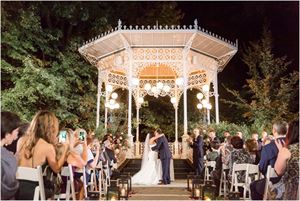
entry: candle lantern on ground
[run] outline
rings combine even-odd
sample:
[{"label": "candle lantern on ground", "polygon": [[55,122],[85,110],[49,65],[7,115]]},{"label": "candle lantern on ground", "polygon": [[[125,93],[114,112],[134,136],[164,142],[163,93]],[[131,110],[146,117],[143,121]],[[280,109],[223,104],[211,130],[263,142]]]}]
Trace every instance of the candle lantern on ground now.
[{"label": "candle lantern on ground", "polygon": [[193,180],[195,175],[188,174],[187,177],[187,190],[190,191],[191,191],[192,187],[192,180]]},{"label": "candle lantern on ground", "polygon": [[209,180],[210,181],[205,181],[205,183],[202,190],[202,196],[203,200],[209,201],[210,200],[215,200],[216,196],[216,185],[215,187],[214,182]]},{"label": "candle lantern on ground", "polygon": [[129,187],[129,180],[127,178],[123,177],[118,180],[119,194],[119,199],[123,199],[127,200],[128,199]]},{"label": "candle lantern on ground", "polygon": [[229,192],[228,196],[228,200],[240,200],[240,193],[238,192]]},{"label": "candle lantern on ground", "polygon": [[109,187],[108,187],[106,196],[106,200],[110,201],[114,201],[119,200],[119,188],[116,186],[111,186]]},{"label": "candle lantern on ground", "polygon": [[128,180],[128,193],[132,190],[132,186],[131,177],[129,173],[125,175],[122,175],[121,174],[120,179],[127,180]]},{"label": "candle lantern on ground", "polygon": [[192,198],[195,199],[201,199],[202,197],[203,181],[202,179],[194,178],[192,181]]}]

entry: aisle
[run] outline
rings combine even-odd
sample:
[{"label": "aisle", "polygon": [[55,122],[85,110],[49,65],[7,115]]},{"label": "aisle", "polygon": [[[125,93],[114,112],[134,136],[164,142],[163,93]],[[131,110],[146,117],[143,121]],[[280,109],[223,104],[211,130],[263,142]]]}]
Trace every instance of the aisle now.
[{"label": "aisle", "polygon": [[131,200],[189,200],[190,193],[186,189],[186,180],[178,180],[175,182],[173,182],[169,185],[146,186],[133,186],[133,189],[135,193],[128,199]]}]

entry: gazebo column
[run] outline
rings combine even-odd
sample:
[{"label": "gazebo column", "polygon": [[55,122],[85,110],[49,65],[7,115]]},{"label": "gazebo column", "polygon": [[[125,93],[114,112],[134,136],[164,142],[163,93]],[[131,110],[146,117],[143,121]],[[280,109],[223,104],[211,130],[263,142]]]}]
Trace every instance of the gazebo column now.
[{"label": "gazebo column", "polygon": [[96,122],[96,128],[98,128],[100,120],[100,101],[101,97],[102,81],[100,75],[100,71],[98,68],[98,81],[97,90],[98,88],[97,93],[97,107]]},{"label": "gazebo column", "polygon": [[140,123],[139,115],[139,111],[140,107],[139,103],[136,104],[138,104],[136,108],[136,115],[137,123],[136,121],[137,125],[136,130],[136,134],[135,149],[135,156],[138,157],[142,154],[140,154],[140,149],[139,134],[139,121]]},{"label": "gazebo column", "polygon": [[173,105],[175,110],[175,137],[174,148],[174,152],[175,152],[173,157],[175,158],[179,158],[179,151],[178,134],[178,102],[179,104],[178,95],[178,89],[176,85],[175,88],[175,93],[176,101]]},{"label": "gazebo column", "polygon": [[[108,109],[109,108],[105,107],[105,133],[107,133],[107,129],[108,119]],[[106,91],[105,92],[105,103],[109,102],[108,101],[108,97],[107,84],[105,86]]]},{"label": "gazebo column", "polygon": [[218,86],[218,73],[216,72],[214,77],[213,84],[214,91],[215,103],[215,110],[216,120],[216,124],[219,124],[219,101]]}]

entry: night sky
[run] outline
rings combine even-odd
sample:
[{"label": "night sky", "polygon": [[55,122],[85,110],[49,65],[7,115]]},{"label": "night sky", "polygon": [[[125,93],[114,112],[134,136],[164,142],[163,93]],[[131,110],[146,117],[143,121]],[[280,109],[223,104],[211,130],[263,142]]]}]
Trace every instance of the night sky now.
[{"label": "night sky", "polygon": [[[295,2],[203,2],[199,1],[185,2],[177,2],[179,7],[183,12],[185,14],[181,24],[193,24],[194,19],[198,18],[198,24],[202,27],[216,34],[233,41],[238,38],[239,44],[239,48],[238,52],[219,75],[219,84],[223,83],[227,86],[237,88],[241,88],[245,83],[245,79],[247,76],[247,68],[241,60],[241,49],[251,41],[255,41],[260,38],[262,31],[263,24],[268,24],[273,36],[273,49],[276,56],[280,56],[287,55],[289,60],[294,61],[289,68],[289,71],[298,70],[299,62],[299,2],[293,1]],[[223,90],[220,89],[220,96]]]}]

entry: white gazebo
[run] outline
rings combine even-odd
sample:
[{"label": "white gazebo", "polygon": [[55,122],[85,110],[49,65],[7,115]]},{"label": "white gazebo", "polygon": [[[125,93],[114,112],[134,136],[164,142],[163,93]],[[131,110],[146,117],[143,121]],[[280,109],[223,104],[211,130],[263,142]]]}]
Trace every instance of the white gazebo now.
[{"label": "white gazebo", "polygon": [[[234,43],[198,26],[197,20],[194,21],[194,25],[186,26],[164,26],[160,25],[152,26],[126,26],[119,20],[116,28],[102,34],[86,42],[79,50],[80,54],[88,61],[98,69],[98,83],[96,125],[98,128],[100,113],[100,97],[102,93],[101,85],[104,81],[105,87],[105,127],[107,124],[107,117],[108,107],[115,102],[109,98],[114,99],[116,95],[112,93],[119,88],[127,89],[129,93],[128,106],[128,135],[131,145],[134,145],[132,131],[132,96],[136,102],[137,118],[137,124],[139,124],[139,111],[146,95],[155,96],[169,96],[170,100],[174,107],[175,123],[174,131],[175,133],[175,141],[172,145],[172,149],[174,157],[186,158],[186,154],[187,146],[184,142],[187,135],[188,122],[187,107],[187,90],[192,88],[199,89],[198,99],[202,99],[202,104],[197,106],[207,108],[207,115],[208,123],[210,123],[210,114],[209,110],[212,106],[209,102],[209,97],[214,96],[215,100],[216,123],[219,123],[218,77],[217,79],[218,72],[222,71],[227,64],[237,51],[238,47],[237,39]],[[184,115],[184,132],[182,136],[183,140],[181,153],[179,153],[178,132],[178,107],[179,99],[183,93]],[[128,157],[140,156],[139,128],[137,125],[135,146],[131,146]],[[213,89],[209,89],[212,82]]]}]

